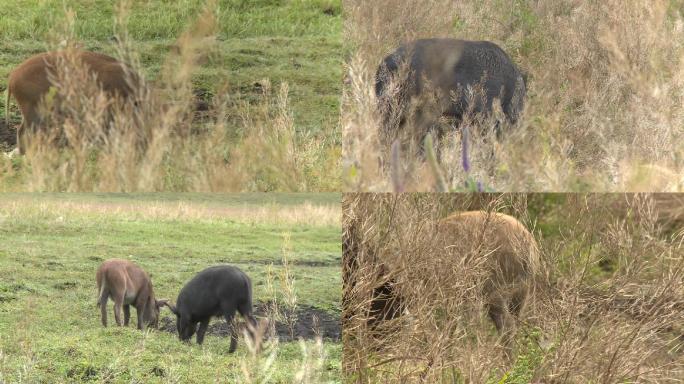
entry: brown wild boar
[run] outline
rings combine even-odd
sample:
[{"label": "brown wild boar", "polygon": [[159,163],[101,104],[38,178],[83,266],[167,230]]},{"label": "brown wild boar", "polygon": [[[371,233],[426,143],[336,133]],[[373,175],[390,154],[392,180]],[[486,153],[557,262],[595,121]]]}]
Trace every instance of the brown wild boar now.
[{"label": "brown wild boar", "polygon": [[[55,51],[38,54],[28,59],[13,70],[9,75],[5,106],[6,127],[9,127],[9,101],[13,95],[22,113],[22,122],[17,131],[17,150],[22,154],[22,138],[27,129],[36,129],[40,124],[42,119],[39,106],[49,91],[52,85],[49,79],[49,73],[53,72],[61,56],[66,55],[65,51]],[[86,66],[95,76],[100,87],[111,97],[129,98],[135,91],[139,83],[139,78],[129,67],[112,57],[99,53],[87,51],[75,51],[76,59]]]},{"label": "brown wild boar", "polygon": [[138,329],[144,329],[144,324],[158,328],[159,311],[160,307],[166,304],[168,300],[155,300],[152,284],[149,275],[141,268],[131,261],[119,259],[110,259],[103,262],[98,269],[96,276],[99,295],[98,304],[101,310],[101,318],[103,326],[107,327],[107,318],[106,305],[110,296],[114,301],[114,313],[117,325],[121,326],[121,311],[123,307],[124,319],[124,326],[128,325],[130,317],[130,304],[136,308]]}]

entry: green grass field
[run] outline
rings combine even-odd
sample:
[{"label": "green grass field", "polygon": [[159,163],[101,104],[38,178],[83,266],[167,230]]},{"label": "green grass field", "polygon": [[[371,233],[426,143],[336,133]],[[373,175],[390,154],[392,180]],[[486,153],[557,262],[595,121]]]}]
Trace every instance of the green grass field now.
[{"label": "green grass field", "polygon": [[[255,307],[274,299],[283,304],[283,254],[288,256],[298,307],[337,319],[340,313],[340,254],[339,195],[194,195],[0,195],[0,277],[0,382],[258,382],[254,374],[271,375],[271,382],[290,383],[301,368],[315,366],[316,378],[308,381],[338,382],[340,371],[341,345],[335,339],[324,338],[322,353],[317,353],[312,337],[305,341],[306,357],[300,343],[283,341],[253,358],[241,336],[236,354],[227,354],[229,339],[209,333],[203,346],[182,344],[169,326],[176,318],[164,308],[161,317],[164,330],[141,332],[131,326],[124,328],[113,327],[112,302],[109,307],[110,328],[102,328],[96,302],[95,270],[103,260],[116,257],[133,260],[150,273],[157,297],[175,299],[181,287],[196,273],[208,266],[224,263],[236,265],[252,277]],[[302,220],[292,212],[305,212],[308,220]],[[267,363],[269,353],[276,353],[273,365]],[[269,267],[272,271],[270,290],[267,282]]]}]

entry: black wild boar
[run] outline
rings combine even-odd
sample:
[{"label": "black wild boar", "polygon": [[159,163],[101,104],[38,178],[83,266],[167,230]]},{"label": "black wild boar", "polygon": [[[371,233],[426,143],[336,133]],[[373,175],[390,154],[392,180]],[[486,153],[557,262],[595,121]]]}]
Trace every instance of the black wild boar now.
[{"label": "black wild boar", "polygon": [[[399,138],[422,141],[426,134],[435,129],[438,140],[446,132],[438,123],[439,117],[446,117],[454,126],[458,126],[465,116],[471,114],[489,115],[492,111],[494,99],[499,99],[504,114],[511,124],[517,123],[523,108],[526,88],[524,77],[505,52],[495,44],[487,41],[469,41],[446,38],[430,38],[417,40],[401,46],[383,60],[376,73],[375,91],[379,108],[383,117],[382,137],[386,145]],[[474,97],[469,96],[470,90],[475,90]]]},{"label": "black wild boar", "polygon": [[142,330],[145,323],[157,329],[159,316],[159,308],[167,302],[167,299],[156,300],[149,275],[142,269],[131,261],[119,259],[110,259],[103,262],[97,270],[96,277],[99,295],[98,305],[101,310],[101,319],[103,326],[107,327],[107,314],[106,307],[109,296],[114,300],[114,312],[117,325],[121,326],[121,309],[124,313],[124,326],[128,325],[130,317],[130,304],[136,308],[137,316],[137,327]]},{"label": "black wild boar", "polygon": [[[232,320],[237,310],[252,327],[256,327],[256,321],[252,314],[252,291],[251,282],[248,276],[238,268],[226,265],[220,265],[207,268],[199,273],[183,287],[180,292],[175,306],[167,304],[171,310],[177,317],[177,327],[179,338],[183,341],[188,341],[197,330],[196,342],[202,344],[210,319],[216,316],[224,317],[231,331],[231,340],[229,352],[234,352],[237,346],[237,332],[232,325]],[[253,330],[248,326],[248,331],[253,338]],[[199,329],[196,328],[199,322]]]}]

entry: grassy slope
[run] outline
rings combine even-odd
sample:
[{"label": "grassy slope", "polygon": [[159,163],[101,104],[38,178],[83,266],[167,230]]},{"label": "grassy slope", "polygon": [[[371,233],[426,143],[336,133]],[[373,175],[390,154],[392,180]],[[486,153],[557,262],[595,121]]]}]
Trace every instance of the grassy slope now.
[{"label": "grassy slope", "polygon": [[[248,100],[255,98],[259,91],[252,84],[268,77],[276,90],[280,82],[289,82],[291,102],[298,129],[316,133],[326,132],[336,125],[338,119],[341,70],[341,2],[337,0],[280,1],[276,0],[221,0],[220,4],[219,31],[217,46],[193,79],[197,88],[213,93],[216,87],[226,83]],[[63,14],[62,1],[27,2],[19,0],[6,0],[0,10],[0,89],[5,89],[7,75],[11,69],[33,53],[45,51],[52,26],[59,24]],[[195,17],[203,2],[190,0],[173,2],[152,0],[133,3],[128,28],[136,50],[140,54],[144,73],[151,79],[155,78],[169,47]],[[88,48],[112,54],[114,2],[99,0],[80,0],[69,2],[69,6],[77,12],[76,28],[77,36]],[[18,112],[11,116],[18,122]]]},{"label": "grassy slope", "polygon": [[[213,264],[228,263],[237,265],[249,274],[253,280],[256,302],[269,299],[265,285],[267,264],[273,263],[275,274],[280,272],[282,233],[290,233],[296,293],[300,304],[313,306],[339,316],[340,275],[339,230],[336,226],[314,226],[271,224],[246,224],[230,220],[132,220],[121,214],[96,215],[91,213],[72,212],[65,214],[26,200],[4,195],[0,201],[0,230],[3,240],[0,246],[0,369],[0,381],[59,382],[90,379],[104,381],[109,374],[118,382],[176,381],[181,382],[235,381],[239,365],[247,353],[242,340],[235,355],[227,355],[228,340],[209,336],[203,348],[179,344],[176,335],[163,332],[140,333],[134,329],[102,328],[99,324],[99,313],[95,306],[94,271],[102,260],[112,257],[132,258],[152,275],[157,296],[175,298],[182,285],[201,269]],[[292,374],[301,364],[301,352],[298,343],[281,343],[274,376],[277,382],[290,382]],[[325,365],[333,380],[338,375],[340,353],[339,344],[325,343],[329,358]],[[92,196],[87,199],[107,204],[117,198]],[[240,201],[234,197],[221,204],[212,198],[214,205],[240,205]],[[49,200],[70,202],[74,197],[54,195]],[[304,265],[308,261],[320,262],[313,266]],[[253,197],[246,197],[246,203],[254,203]],[[19,210],[10,207],[21,203]],[[162,316],[171,316],[166,310]]]}]

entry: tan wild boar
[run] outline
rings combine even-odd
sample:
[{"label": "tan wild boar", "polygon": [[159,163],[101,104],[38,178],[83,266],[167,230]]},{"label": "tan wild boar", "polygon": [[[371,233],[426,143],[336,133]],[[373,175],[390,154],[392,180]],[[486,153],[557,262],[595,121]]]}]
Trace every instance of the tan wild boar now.
[{"label": "tan wild boar", "polygon": [[511,216],[495,212],[471,211],[455,213],[442,220],[438,225],[443,247],[453,247],[455,252],[463,252],[462,257],[486,257],[485,266],[489,272],[487,280],[483,284],[486,310],[507,344],[515,329],[515,317],[519,316],[523,309],[534,284],[534,280],[540,269],[540,259],[538,247],[534,237],[523,224]]},{"label": "tan wild boar", "polygon": [[159,311],[160,307],[166,304],[168,300],[155,300],[152,284],[149,275],[141,268],[131,261],[119,259],[110,259],[103,262],[98,269],[96,277],[99,295],[98,304],[101,310],[101,318],[103,326],[107,327],[107,314],[106,307],[108,299],[112,298],[114,302],[114,313],[117,325],[121,326],[121,311],[123,307],[124,319],[124,326],[128,325],[130,317],[130,304],[136,308],[137,316],[137,328],[143,330],[145,324],[158,328]]},{"label": "tan wild boar", "polygon": [[[509,346],[515,331],[516,317],[520,315],[533,288],[535,277],[540,272],[540,259],[538,247],[532,234],[515,218],[501,213],[480,211],[470,211],[452,214],[438,223],[438,234],[435,246],[443,247],[455,257],[484,257],[485,274],[486,278],[482,285],[486,309],[496,328],[501,335],[505,345]],[[368,312],[369,324],[372,328],[380,321],[393,319],[402,315],[405,297],[399,297],[394,290],[395,279],[385,280],[383,284],[374,288]],[[343,249],[347,269],[346,274],[359,267],[357,257],[359,239],[355,235],[354,227],[345,231]],[[381,276],[387,275],[393,267],[389,260],[385,264],[381,264],[378,269]]]},{"label": "tan wild boar", "polygon": [[[54,71],[59,59],[67,54],[63,51],[54,51],[39,54],[31,57],[14,69],[9,75],[5,106],[6,127],[9,127],[9,106],[10,98],[14,96],[22,115],[22,123],[17,129],[17,150],[22,154],[22,136],[27,129],[36,129],[41,123],[42,119],[39,107],[52,86],[48,74]],[[113,98],[119,97],[127,98],[133,95],[139,83],[139,78],[129,67],[112,57],[99,53],[87,51],[75,51],[76,59],[86,66],[95,75],[99,85],[106,94]]]}]

